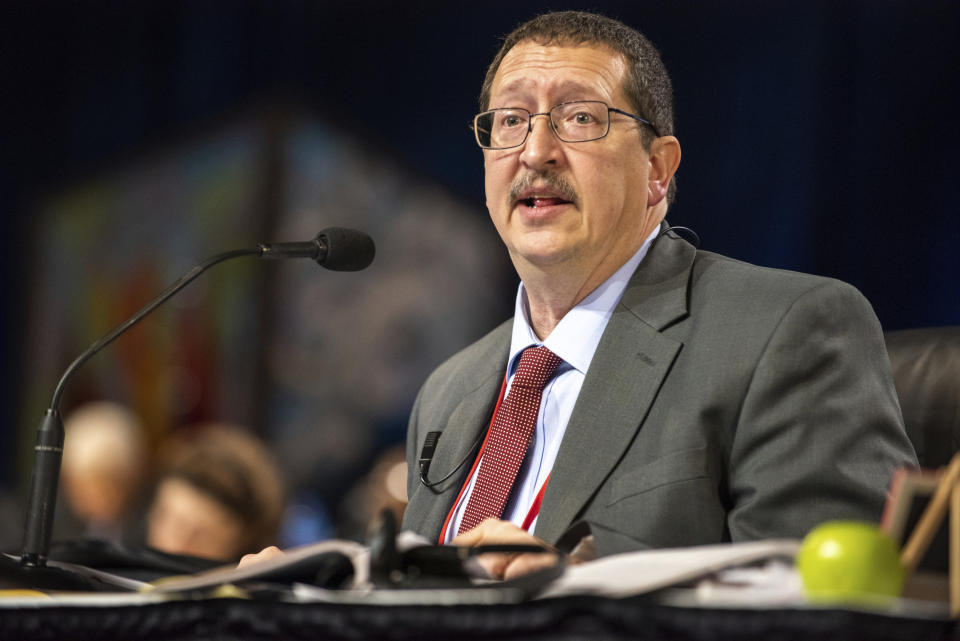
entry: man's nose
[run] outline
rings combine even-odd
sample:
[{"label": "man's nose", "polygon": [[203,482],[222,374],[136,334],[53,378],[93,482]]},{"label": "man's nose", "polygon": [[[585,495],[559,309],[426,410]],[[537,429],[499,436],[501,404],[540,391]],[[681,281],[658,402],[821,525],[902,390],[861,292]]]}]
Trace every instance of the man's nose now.
[{"label": "man's nose", "polygon": [[533,114],[530,121],[530,129],[521,154],[521,162],[530,167],[540,167],[547,164],[556,164],[561,154],[561,142],[555,134],[548,114]]}]

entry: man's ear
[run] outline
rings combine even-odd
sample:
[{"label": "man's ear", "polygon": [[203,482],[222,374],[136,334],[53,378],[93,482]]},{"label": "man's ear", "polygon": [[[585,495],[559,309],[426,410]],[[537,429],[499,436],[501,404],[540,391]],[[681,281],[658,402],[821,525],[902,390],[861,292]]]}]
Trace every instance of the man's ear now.
[{"label": "man's ear", "polygon": [[648,206],[656,205],[667,196],[670,183],[679,165],[681,157],[681,150],[679,142],[675,136],[665,136],[654,139],[649,154],[648,194]]}]

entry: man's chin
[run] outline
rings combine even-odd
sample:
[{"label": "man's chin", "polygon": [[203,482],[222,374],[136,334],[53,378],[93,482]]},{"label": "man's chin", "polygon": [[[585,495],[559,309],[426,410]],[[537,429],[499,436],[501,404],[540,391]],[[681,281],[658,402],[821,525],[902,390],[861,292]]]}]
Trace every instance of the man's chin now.
[{"label": "man's chin", "polygon": [[520,263],[542,269],[552,268],[566,263],[574,256],[574,247],[557,243],[521,243],[510,252],[515,266],[519,271]]}]

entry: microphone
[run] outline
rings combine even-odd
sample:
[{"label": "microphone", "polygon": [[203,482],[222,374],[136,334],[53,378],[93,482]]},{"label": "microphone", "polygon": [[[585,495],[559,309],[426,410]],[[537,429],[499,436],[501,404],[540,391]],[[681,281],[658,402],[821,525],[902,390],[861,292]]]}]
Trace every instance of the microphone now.
[{"label": "microphone", "polygon": [[419,459],[420,479],[423,484],[429,487],[429,483],[426,479],[433,458],[437,443],[442,435],[442,431],[431,431],[426,435]]},{"label": "microphone", "polygon": [[65,385],[79,367],[99,351],[111,343],[213,265],[242,256],[258,256],[262,258],[312,258],[324,267],[336,271],[360,271],[371,264],[375,254],[374,242],[366,233],[350,229],[333,227],[323,230],[312,241],[258,245],[256,249],[240,249],[218,254],[197,265],[132,316],[95,342],[68,366],[55,388],[51,403],[38,429],[27,513],[23,549],[19,563],[26,568],[50,570],[46,565],[50,544],[64,438],[64,429],[59,407]]},{"label": "microphone", "polygon": [[419,479],[422,485],[427,488],[433,490],[433,488],[449,479],[455,473],[471,458],[479,445],[486,435],[486,431],[481,431],[477,438],[471,446],[467,453],[453,469],[441,478],[432,482],[428,480],[427,475],[434,456],[438,441],[442,435],[442,431],[432,431],[427,433],[418,461],[420,470],[419,475]]},{"label": "microphone", "polygon": [[258,247],[262,258],[278,258],[307,257],[315,260],[322,266],[333,271],[360,271],[372,264],[375,254],[375,247],[372,239],[365,233],[350,229],[334,227],[323,230],[312,241],[269,244],[262,244]]}]

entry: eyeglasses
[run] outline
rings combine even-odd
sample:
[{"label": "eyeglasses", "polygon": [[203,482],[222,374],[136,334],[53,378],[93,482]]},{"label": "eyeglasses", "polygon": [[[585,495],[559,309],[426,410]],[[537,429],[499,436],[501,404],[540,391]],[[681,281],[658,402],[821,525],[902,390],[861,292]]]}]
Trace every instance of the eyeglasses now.
[{"label": "eyeglasses", "polygon": [[651,123],[637,115],[612,107],[601,101],[574,101],[557,104],[547,112],[532,113],[523,108],[499,108],[486,111],[475,116],[472,125],[477,143],[481,148],[495,150],[516,147],[523,144],[532,130],[533,117],[548,116],[551,128],[560,141],[572,143],[592,141],[605,137],[609,131],[610,123],[610,112],[615,112],[632,118],[648,126],[659,136],[657,130]]}]

